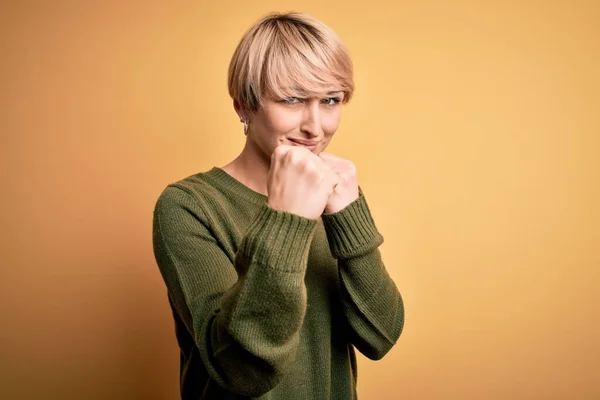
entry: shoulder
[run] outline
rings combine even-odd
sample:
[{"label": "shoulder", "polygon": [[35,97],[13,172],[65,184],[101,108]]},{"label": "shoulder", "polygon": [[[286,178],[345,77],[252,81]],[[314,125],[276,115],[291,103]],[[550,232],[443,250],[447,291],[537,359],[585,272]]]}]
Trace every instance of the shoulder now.
[{"label": "shoulder", "polygon": [[207,179],[207,172],[200,172],[168,184],[163,190],[156,201],[155,212],[160,211],[167,211],[177,208],[185,208],[196,213],[202,214],[207,207],[205,203],[217,201],[220,195],[219,191],[211,184],[210,179]]}]

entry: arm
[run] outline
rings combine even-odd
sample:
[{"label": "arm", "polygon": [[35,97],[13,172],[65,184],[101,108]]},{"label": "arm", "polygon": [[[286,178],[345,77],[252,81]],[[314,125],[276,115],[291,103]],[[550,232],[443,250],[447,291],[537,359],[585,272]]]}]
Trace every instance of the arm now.
[{"label": "arm", "polygon": [[191,195],[180,189],[169,186],[158,200],[154,216],[154,251],[160,270],[176,308],[196,342],[203,361],[212,379],[229,391],[246,396],[257,397],[272,389],[281,379],[286,369],[295,359],[300,331],[306,308],[306,291],[304,280],[308,253],[316,221],[272,209],[265,205],[252,222],[241,242],[233,263],[221,249],[212,235],[202,211]]},{"label": "arm", "polygon": [[362,193],[357,199],[339,212],[323,214],[323,220],[332,254],[338,261],[343,309],[353,334],[353,343],[363,354],[371,359],[381,359],[396,342],[402,332],[404,321],[404,305],[399,291],[387,272],[378,248],[384,240],[377,230],[365,199]]}]

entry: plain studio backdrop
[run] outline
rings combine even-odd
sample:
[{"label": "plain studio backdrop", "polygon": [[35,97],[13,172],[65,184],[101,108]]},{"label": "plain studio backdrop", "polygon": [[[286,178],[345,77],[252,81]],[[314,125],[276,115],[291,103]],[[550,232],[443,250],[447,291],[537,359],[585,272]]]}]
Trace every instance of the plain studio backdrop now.
[{"label": "plain studio backdrop", "polygon": [[296,10],[312,14],[335,29],[350,49],[355,63],[357,89],[329,151],[354,161],[384,243],[382,255],[406,302],[406,327],[396,347],[379,363],[359,357],[359,394],[361,399],[600,399],[600,302],[598,298],[600,255],[600,4],[596,1],[301,1],[3,1],[0,7],[1,257],[0,398],[7,399],[173,399],[178,397],[178,353],[166,292],[152,254],[151,229],[153,205],[166,184],[232,160],[243,147],[244,135],[227,93],[226,72],[235,45],[249,26],[267,12]]}]

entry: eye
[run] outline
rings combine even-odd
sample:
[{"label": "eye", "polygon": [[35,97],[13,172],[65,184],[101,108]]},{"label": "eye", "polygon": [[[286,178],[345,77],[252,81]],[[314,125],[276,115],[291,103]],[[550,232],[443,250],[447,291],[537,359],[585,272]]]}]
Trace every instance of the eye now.
[{"label": "eye", "polygon": [[341,99],[338,97],[333,97],[329,98],[326,98],[321,100],[322,103],[327,105],[329,106],[333,106],[341,102]]}]

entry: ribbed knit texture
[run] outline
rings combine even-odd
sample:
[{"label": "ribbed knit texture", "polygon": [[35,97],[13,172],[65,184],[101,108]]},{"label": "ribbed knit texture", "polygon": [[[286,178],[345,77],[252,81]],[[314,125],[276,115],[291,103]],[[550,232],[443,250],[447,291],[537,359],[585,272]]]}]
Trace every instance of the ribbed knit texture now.
[{"label": "ribbed knit texture", "polygon": [[342,211],[314,220],[272,209],[266,205],[267,197],[251,190],[220,169],[214,168],[207,172],[194,175],[168,186],[158,199],[154,214],[153,240],[156,260],[166,285],[169,302],[173,312],[177,342],[181,350],[181,399],[240,399],[255,398],[275,400],[356,399],[356,363],[354,347],[373,360],[383,357],[396,342],[403,328],[404,312],[402,298],[386,270],[378,248],[383,240],[376,227],[363,194]]}]

